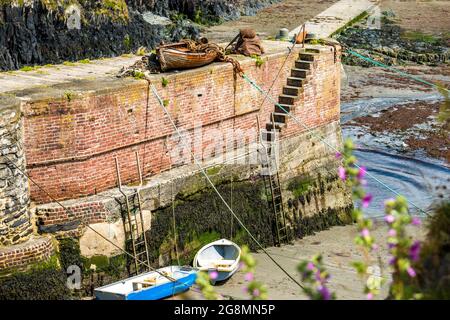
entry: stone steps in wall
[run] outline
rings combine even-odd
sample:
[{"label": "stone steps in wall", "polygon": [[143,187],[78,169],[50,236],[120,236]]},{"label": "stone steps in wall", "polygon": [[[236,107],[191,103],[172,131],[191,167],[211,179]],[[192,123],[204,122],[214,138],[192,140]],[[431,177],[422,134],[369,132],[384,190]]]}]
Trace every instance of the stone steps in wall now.
[{"label": "stone steps in wall", "polygon": [[288,86],[299,87],[303,87],[306,82],[306,78],[290,77],[288,77],[287,80],[287,84]]},{"label": "stone steps in wall", "polygon": [[[294,104],[299,100],[300,94],[303,90],[304,86],[308,81],[308,77],[312,73],[313,65],[317,55],[321,52],[317,49],[307,49],[300,52],[298,59],[295,61],[295,65],[291,70],[291,74],[287,79],[287,85],[283,87],[282,94],[278,96],[279,106],[275,105],[274,113],[272,111],[269,121],[266,125],[266,129],[269,133],[275,131],[281,132],[282,128],[286,126],[288,118],[286,111],[290,113],[295,108]],[[267,142],[272,139],[270,133],[266,138]]]},{"label": "stone steps in wall", "polygon": [[274,119],[275,122],[282,123],[286,123],[288,118],[288,115],[286,113],[282,113],[274,112],[271,115],[271,119]]},{"label": "stone steps in wall", "polygon": [[275,106],[275,112],[280,113],[286,113],[286,111],[290,113],[291,112],[293,111],[294,107],[295,106],[289,105],[280,104],[280,106],[276,105]]},{"label": "stone steps in wall", "polygon": [[299,58],[300,60],[313,62],[318,54],[316,53],[308,52],[304,52],[299,54]]},{"label": "stone steps in wall", "polygon": [[293,68],[291,70],[291,76],[297,78],[305,78],[305,80],[310,73],[310,70],[305,69]]},{"label": "stone steps in wall", "polygon": [[279,103],[282,104],[290,105],[294,105],[295,103],[299,98],[299,96],[295,95],[290,95],[282,94],[280,95],[279,96]]},{"label": "stone steps in wall", "polygon": [[312,65],[314,61],[302,60],[301,61],[300,59],[295,61],[295,67],[301,69],[311,70],[312,66]]},{"label": "stone steps in wall", "polygon": [[297,96],[299,95],[301,91],[301,87],[293,86],[284,86],[283,89],[283,94]]}]

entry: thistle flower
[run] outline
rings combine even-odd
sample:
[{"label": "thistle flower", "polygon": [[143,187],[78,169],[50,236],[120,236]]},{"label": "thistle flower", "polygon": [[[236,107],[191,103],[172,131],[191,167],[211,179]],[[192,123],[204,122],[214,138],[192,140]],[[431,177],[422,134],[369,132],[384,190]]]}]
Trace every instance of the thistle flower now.
[{"label": "thistle flower", "polygon": [[312,262],[308,262],[307,267],[306,266],[307,270],[313,271],[315,268],[314,264]]},{"label": "thistle flower", "polygon": [[341,180],[345,181],[346,179],[346,172],[345,168],[341,167],[339,167],[338,170],[338,174]]},{"label": "thistle flower", "polygon": [[217,271],[211,271],[209,274],[209,276],[211,280],[215,280],[217,279],[219,274],[218,273]]},{"label": "thistle flower", "polygon": [[410,277],[414,277],[416,276],[416,272],[415,271],[412,267],[408,267],[407,270],[406,270]]},{"label": "thistle flower", "polygon": [[372,200],[373,196],[370,194],[366,194],[362,200],[362,206],[365,208],[367,208],[370,204]]},{"label": "thistle flower", "polygon": [[319,286],[318,291],[321,295],[324,301],[325,300],[330,300],[331,298],[331,294],[327,287],[325,286]]},{"label": "thistle flower", "polygon": [[419,226],[421,225],[421,221],[420,218],[416,217],[413,217],[411,223],[413,226]]},{"label": "thistle flower", "polygon": [[361,166],[358,171],[357,178],[359,180],[363,179],[367,172],[366,168],[363,166]]},{"label": "thistle flower", "polygon": [[395,217],[393,215],[389,214],[390,215],[386,215],[384,220],[388,223],[391,224],[395,221]]},{"label": "thistle flower", "polygon": [[411,260],[415,262],[419,260],[419,258],[421,246],[419,241],[415,241],[410,248],[409,255],[411,259]]},{"label": "thistle flower", "polygon": [[248,272],[247,274],[246,272],[244,279],[249,282],[253,281],[254,280],[254,276],[252,272]]},{"label": "thistle flower", "polygon": [[368,229],[366,228],[364,228],[361,232],[361,236],[364,237],[369,237],[370,235],[370,233]]}]

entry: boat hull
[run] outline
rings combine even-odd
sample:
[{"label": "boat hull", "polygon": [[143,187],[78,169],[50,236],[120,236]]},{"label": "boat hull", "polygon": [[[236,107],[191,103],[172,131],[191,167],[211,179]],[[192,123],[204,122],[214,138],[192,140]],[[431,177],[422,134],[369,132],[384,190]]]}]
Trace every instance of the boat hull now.
[{"label": "boat hull", "polygon": [[199,53],[186,52],[175,49],[172,49],[160,49],[158,52],[159,59],[162,71],[165,71],[175,69],[187,69],[200,67],[212,63],[217,57],[217,53],[213,52]]},{"label": "boat hull", "polygon": [[177,277],[176,282],[168,282],[139,290],[128,292],[117,292],[121,290],[115,290],[116,287],[122,285],[127,282],[132,282],[146,276],[151,276],[155,274],[155,272],[151,272],[114,283],[110,285],[99,288],[94,291],[95,299],[98,300],[158,300],[162,299],[187,291],[195,282],[197,275],[197,270],[193,269],[191,272],[187,272],[185,276]]},{"label": "boat hull", "polygon": [[194,266],[200,270],[206,271],[211,274],[213,271],[217,276],[214,278],[210,277],[212,285],[224,281],[230,278],[239,268],[240,254],[241,252],[239,247],[234,243],[226,239],[222,239],[211,243],[201,248],[197,253],[194,259]]}]

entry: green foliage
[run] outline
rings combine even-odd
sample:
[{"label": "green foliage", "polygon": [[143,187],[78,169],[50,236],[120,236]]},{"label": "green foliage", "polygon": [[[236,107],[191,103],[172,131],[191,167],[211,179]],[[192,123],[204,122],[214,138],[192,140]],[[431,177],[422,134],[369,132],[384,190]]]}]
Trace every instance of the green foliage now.
[{"label": "green foliage", "polygon": [[348,28],[365,19],[369,16],[369,12],[365,11],[364,11],[356,17],[354,18],[345,25],[334,32],[332,33],[331,37],[338,35],[344,31]]},{"label": "green foliage", "polygon": [[397,300],[412,299],[418,297],[413,285],[411,285],[412,279],[416,277],[416,273],[412,265],[414,259],[411,254],[414,243],[408,235],[405,228],[414,221],[408,211],[408,203],[405,197],[400,196],[395,199],[388,200],[385,204],[386,216],[389,220],[388,224],[390,228],[388,237],[389,251],[392,256],[391,265],[393,270],[392,275],[393,280],[391,285],[390,292],[393,298]]},{"label": "green foliage", "polygon": [[326,286],[330,276],[327,270],[325,269],[322,256],[320,255],[316,255],[309,260],[305,260],[301,262],[298,266],[298,270],[301,275],[303,283],[303,291],[310,299],[315,300],[332,300],[336,299],[335,293],[331,293]]},{"label": "green foliage", "polygon": [[63,270],[67,270],[68,267],[72,265],[76,265],[82,268],[83,266],[83,258],[81,257],[81,253],[79,243],[76,239],[72,238],[66,238],[59,240],[59,249],[60,259],[61,265]]},{"label": "green foliage", "polygon": [[212,176],[217,174],[221,171],[222,167],[223,166],[218,165],[207,169],[206,168],[206,172],[208,176]]},{"label": "green foliage", "polygon": [[402,34],[402,38],[408,40],[416,42],[424,42],[433,45],[437,45],[441,44],[441,38],[430,34],[426,34],[419,31],[406,31]]},{"label": "green foliage", "polygon": [[293,180],[289,182],[288,186],[288,190],[292,191],[295,198],[296,197],[297,198],[306,193],[312,188],[312,182],[310,178],[308,177],[297,177],[293,179]]},{"label": "green foliage", "polygon": [[19,70],[24,72],[28,72],[37,70],[42,67],[40,66],[25,66],[20,69]]},{"label": "green foliage", "polygon": [[169,80],[164,77],[162,77],[161,82],[161,83],[163,87],[167,87],[168,83],[169,85]]},{"label": "green foliage", "polygon": [[132,46],[132,42],[131,38],[128,34],[126,35],[125,36],[123,40],[123,44],[126,50],[129,51],[130,51]]},{"label": "green foliage", "polygon": [[89,64],[92,62],[88,59],[81,59],[83,60],[79,60],[78,63],[85,64]]},{"label": "green foliage", "polygon": [[144,47],[139,47],[137,51],[136,50],[136,55],[141,56],[143,56],[147,54],[147,49]]},{"label": "green foliage", "polygon": [[6,278],[0,280],[0,300],[64,300],[71,299],[71,293],[66,284],[67,277],[64,271],[52,268],[48,268],[37,271],[31,271],[23,273],[16,273]]},{"label": "green foliage", "polygon": [[169,105],[170,101],[171,100],[165,99],[163,101],[163,105],[166,107]]},{"label": "green foliage", "polygon": [[123,23],[127,23],[129,20],[129,14],[128,7],[125,0],[105,0],[100,2],[100,7],[96,10],[95,14],[98,16],[103,16],[108,18],[115,22]]},{"label": "green foliage", "polygon": [[202,271],[197,274],[197,276],[196,283],[199,287],[204,297],[208,300],[217,300],[218,296],[210,282],[210,277],[207,272]]},{"label": "green foliage", "polygon": [[251,59],[252,57],[255,61],[255,63],[258,68],[262,66],[263,65],[265,61],[261,58],[261,56],[254,54],[252,56],[251,54]]},{"label": "green foliage", "polygon": [[71,102],[74,98],[74,93],[70,91],[65,91],[64,93],[64,97],[66,98],[68,102]]},{"label": "green foliage", "polygon": [[63,64],[63,65],[68,66],[76,66],[76,64],[72,62],[68,61],[64,61]]},{"label": "green foliage", "polygon": [[418,288],[423,295],[423,299],[437,299],[450,300],[450,280],[448,276],[448,271],[450,268],[450,202],[446,201],[438,205],[433,215],[429,219],[427,227],[427,234],[421,254],[420,261],[414,265],[417,270],[418,280],[419,285]]},{"label": "green foliage", "polygon": [[137,80],[140,80],[145,79],[145,74],[142,72],[134,70],[133,73],[133,78]]},{"label": "green foliage", "polygon": [[250,253],[250,249],[246,246],[241,247],[241,261],[243,264],[243,271],[245,274],[245,281],[247,281],[247,285],[245,289],[251,300],[267,300],[268,296],[267,295],[267,287],[261,282],[255,280],[254,274],[256,270],[256,265],[257,265],[256,261]]}]

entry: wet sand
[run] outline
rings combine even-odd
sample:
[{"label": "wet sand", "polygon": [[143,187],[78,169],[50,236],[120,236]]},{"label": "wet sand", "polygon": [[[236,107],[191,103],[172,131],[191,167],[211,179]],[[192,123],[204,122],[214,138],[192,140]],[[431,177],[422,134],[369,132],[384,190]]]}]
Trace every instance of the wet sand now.
[{"label": "wet sand", "polygon": [[[300,281],[300,277],[296,266],[304,259],[308,259],[319,252],[323,255],[325,266],[332,276],[329,283],[329,288],[336,293],[337,299],[365,299],[363,292],[364,282],[356,273],[351,265],[352,261],[363,259],[361,253],[354,244],[353,240],[357,232],[355,224],[350,226],[335,227],[304,238],[296,241],[293,245],[285,245],[281,247],[272,247],[267,249],[274,259],[293,276]],[[267,284],[269,299],[274,300],[298,300],[307,299],[299,287],[290,279],[262,252],[252,254],[257,262],[255,279]],[[383,225],[378,225],[373,232],[380,246],[379,253],[381,263],[377,263],[378,257],[374,254],[373,265],[379,265],[383,276],[387,280],[378,299],[385,299],[388,293],[389,278],[387,278],[388,258],[386,239],[387,228]],[[226,282],[215,287],[217,292],[226,298],[239,299],[249,299],[243,291],[245,284],[243,271],[238,271],[233,277]],[[410,227],[407,232],[416,239],[424,239],[424,227]],[[191,291],[190,299],[201,299],[201,294]]]}]

